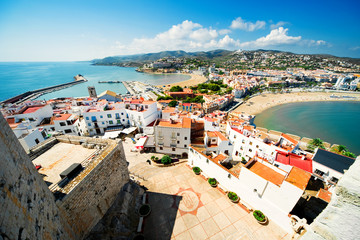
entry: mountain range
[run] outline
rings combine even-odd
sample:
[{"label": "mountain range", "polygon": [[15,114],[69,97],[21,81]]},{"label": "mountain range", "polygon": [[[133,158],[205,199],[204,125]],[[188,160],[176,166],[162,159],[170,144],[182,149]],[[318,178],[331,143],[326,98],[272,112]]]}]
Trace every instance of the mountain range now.
[{"label": "mountain range", "polygon": [[311,56],[317,58],[321,58],[336,59],[346,61],[350,63],[356,64],[360,64],[360,59],[356,58],[338,57],[326,54],[297,54],[289,52],[284,52],[276,50],[265,50],[261,49],[250,51],[238,51],[240,50],[232,51],[220,49],[216,50],[209,51],[187,52],[182,50],[172,51],[163,51],[156,53],[136,54],[132,55],[112,56],[106,57],[102,59],[96,59],[92,60],[92,64],[97,65],[112,65],[130,67],[137,67],[142,65],[146,63],[152,62],[165,57],[188,58],[199,58],[205,60],[217,60],[224,59],[228,60],[232,55],[236,55],[242,53],[248,53],[252,54],[261,52],[268,53],[282,53],[288,55],[300,55]]}]

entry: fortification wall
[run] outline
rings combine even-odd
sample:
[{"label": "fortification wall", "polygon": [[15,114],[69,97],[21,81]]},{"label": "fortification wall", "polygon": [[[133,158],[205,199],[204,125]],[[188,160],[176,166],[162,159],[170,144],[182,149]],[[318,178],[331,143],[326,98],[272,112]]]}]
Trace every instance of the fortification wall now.
[{"label": "fortification wall", "polygon": [[57,204],[64,214],[76,233],[78,235],[83,237],[88,234],[93,227],[100,221],[107,211],[112,205],[121,189],[125,184],[129,182],[129,175],[124,152],[121,141],[106,140],[93,138],[87,138],[75,136],[59,136],[57,141],[64,142],[70,141],[74,144],[79,144],[79,141],[85,140],[89,143],[100,144],[108,144],[104,150],[104,157],[101,161],[101,155],[99,160],[92,163],[72,181],[78,184],[60,201],[57,201]]},{"label": "fortification wall", "polygon": [[0,188],[0,235],[2,239],[78,239],[67,222],[63,219],[59,210],[55,203],[54,197],[41,177],[38,173],[8,124],[0,113]]}]

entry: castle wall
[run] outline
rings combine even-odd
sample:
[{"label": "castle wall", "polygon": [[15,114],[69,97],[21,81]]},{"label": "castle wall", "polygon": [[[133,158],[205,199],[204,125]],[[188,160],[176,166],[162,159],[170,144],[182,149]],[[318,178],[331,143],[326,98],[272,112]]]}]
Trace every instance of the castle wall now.
[{"label": "castle wall", "polygon": [[72,230],[68,223],[62,218],[59,210],[55,203],[54,197],[32,163],[9,126],[0,113],[0,210],[0,236],[4,239],[76,239],[77,237]]},{"label": "castle wall", "polygon": [[[104,158],[98,162],[96,161],[91,164],[72,181],[79,182],[63,199],[57,202],[58,206],[63,212],[76,233],[77,234],[83,237],[88,234],[93,227],[99,222],[114,202],[118,193],[120,192],[122,187],[129,181],[129,173],[126,163],[124,151],[121,143],[110,140],[105,140],[111,144],[104,151],[110,150]],[[91,142],[96,143],[103,143],[106,141],[101,139],[91,139]],[[84,139],[84,137],[76,137],[70,139],[73,143],[77,139]],[[57,137],[60,142],[62,142],[66,139],[60,139],[63,137]]]}]

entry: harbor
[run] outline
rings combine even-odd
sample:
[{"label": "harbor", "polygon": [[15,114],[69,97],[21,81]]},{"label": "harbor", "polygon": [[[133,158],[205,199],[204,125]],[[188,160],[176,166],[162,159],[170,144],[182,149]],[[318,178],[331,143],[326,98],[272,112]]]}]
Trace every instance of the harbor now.
[{"label": "harbor", "polygon": [[162,96],[163,94],[157,87],[153,86],[152,85],[137,81],[133,81],[127,82],[123,81],[122,83],[125,87],[126,88],[129,95],[142,97],[148,100],[153,99],[151,100],[156,100],[159,95]]},{"label": "harbor", "polygon": [[20,103],[29,100],[35,99],[43,95],[44,94],[60,90],[66,88],[85,82],[89,81],[83,77],[83,76],[79,74],[75,76],[74,77],[74,81],[66,83],[43,88],[30,91],[23,93],[8,99],[1,102],[1,104],[9,104]]}]

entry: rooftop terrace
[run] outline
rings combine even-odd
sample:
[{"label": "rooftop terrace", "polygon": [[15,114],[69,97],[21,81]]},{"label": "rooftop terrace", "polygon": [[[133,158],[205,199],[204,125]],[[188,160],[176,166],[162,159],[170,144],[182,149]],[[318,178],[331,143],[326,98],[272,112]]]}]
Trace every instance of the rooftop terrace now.
[{"label": "rooftop terrace", "polygon": [[66,143],[59,142],[52,147],[44,153],[39,156],[35,159],[33,161],[34,164],[43,166],[39,169],[39,173],[44,175],[44,181],[49,185],[57,182],[61,180],[60,173],[62,172],[75,163],[80,163],[90,156],[96,152],[96,149],[83,148],[83,146]]}]

